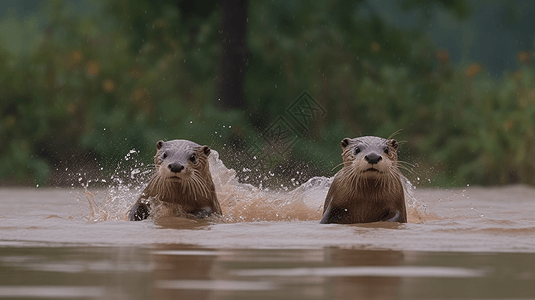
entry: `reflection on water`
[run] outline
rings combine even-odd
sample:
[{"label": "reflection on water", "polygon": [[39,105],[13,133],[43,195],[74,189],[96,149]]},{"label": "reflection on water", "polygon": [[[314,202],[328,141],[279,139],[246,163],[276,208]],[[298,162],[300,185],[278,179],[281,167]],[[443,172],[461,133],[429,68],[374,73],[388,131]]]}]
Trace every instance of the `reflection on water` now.
[{"label": "reflection on water", "polygon": [[119,299],[129,299],[131,294],[136,297],[130,299],[146,299],[151,296],[151,292],[146,290],[146,283],[151,281],[150,273],[151,263],[147,258],[143,249],[120,248],[68,247],[8,247],[0,248],[0,296],[7,298],[40,298],[59,299],[66,298]]},{"label": "reflection on water", "polygon": [[163,299],[385,299],[490,299],[535,298],[535,293],[532,284],[535,277],[535,256],[529,253],[480,253],[424,252],[330,248],[306,250],[207,249],[181,245],[154,245],[150,247],[0,247],[0,297],[8,298]]},{"label": "reflection on water", "polygon": [[49,298],[53,299],[62,298],[102,298],[105,294],[105,289],[98,287],[74,286],[17,286],[13,287],[9,286],[0,286],[0,297],[5,298]]}]

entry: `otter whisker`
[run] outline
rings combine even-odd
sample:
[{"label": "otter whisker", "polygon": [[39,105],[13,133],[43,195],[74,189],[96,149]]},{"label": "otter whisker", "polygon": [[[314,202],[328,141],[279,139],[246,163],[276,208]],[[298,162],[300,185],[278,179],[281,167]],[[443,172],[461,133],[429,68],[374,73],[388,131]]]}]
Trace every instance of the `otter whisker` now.
[{"label": "otter whisker", "polygon": [[194,171],[192,175],[193,175],[192,178],[195,182],[198,190],[200,191],[201,195],[205,197],[209,197],[209,194],[208,189],[206,184],[200,175],[198,171]]},{"label": "otter whisker", "polygon": [[399,129],[397,130],[390,135],[387,139],[389,140],[393,138],[395,136],[399,134],[403,129]]},{"label": "otter whisker", "polygon": [[203,196],[203,191],[201,186],[197,177],[193,175],[191,178],[191,187],[190,187],[192,192],[195,196],[195,200],[197,201],[197,195],[200,194],[200,196]]},{"label": "otter whisker", "polygon": [[404,161],[398,160],[397,163],[407,165],[413,167],[415,167],[415,165],[411,163]]},{"label": "otter whisker", "polygon": [[404,161],[398,161],[398,166],[403,167],[408,169],[409,168],[411,169],[416,167],[415,165]]},{"label": "otter whisker", "polygon": [[411,174],[415,174],[417,173],[413,170],[404,166],[399,166],[399,169],[401,169]]},{"label": "otter whisker", "polygon": [[205,185],[203,181],[200,177],[196,176],[195,175],[195,180],[197,189],[201,197],[207,197],[207,194]]},{"label": "otter whisker", "polygon": [[331,171],[335,171],[333,170],[340,166],[345,164],[344,163],[344,162],[341,163],[332,168]]}]

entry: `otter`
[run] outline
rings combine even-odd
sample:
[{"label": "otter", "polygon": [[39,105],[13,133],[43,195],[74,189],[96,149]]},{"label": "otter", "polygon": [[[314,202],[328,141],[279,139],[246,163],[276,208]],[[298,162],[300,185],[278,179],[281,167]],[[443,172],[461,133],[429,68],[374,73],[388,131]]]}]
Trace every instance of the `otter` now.
[{"label": "otter", "polygon": [[207,145],[203,146],[188,140],[177,140],[165,141],[161,140],[156,143],[157,152],[154,158],[155,170],[149,182],[136,202],[129,212],[129,220],[136,221],[145,219],[149,216],[151,200],[158,200],[170,204],[180,206],[181,211],[196,218],[201,218],[216,214],[221,214],[221,208],[217,198],[214,185],[209,168],[208,159],[211,150]]},{"label": "otter", "polygon": [[366,136],[357,138],[344,138],[341,142],[343,162],[343,167],[335,176],[325,199],[323,216],[320,223],[324,224],[331,223],[347,224],[377,222],[382,221],[406,223],[407,217],[403,185],[400,178],[401,174],[398,167],[398,158],[397,154],[398,144],[395,139],[388,139],[372,136]]}]

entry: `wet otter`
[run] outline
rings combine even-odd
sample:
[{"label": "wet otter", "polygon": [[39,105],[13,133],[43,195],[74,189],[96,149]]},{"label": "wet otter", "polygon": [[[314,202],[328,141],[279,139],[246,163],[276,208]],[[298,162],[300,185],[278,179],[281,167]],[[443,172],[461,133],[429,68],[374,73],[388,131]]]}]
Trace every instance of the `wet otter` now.
[{"label": "wet otter", "polygon": [[135,204],[129,212],[129,220],[136,221],[146,219],[149,215],[150,206],[149,201],[154,199],[171,204],[178,204],[184,213],[193,215],[196,219],[214,214],[221,214],[221,209],[217,198],[208,163],[208,157],[211,149],[207,146],[201,146],[188,140],[173,140],[165,142],[161,140],[156,143],[157,152],[154,157],[155,171],[148,184]]},{"label": "wet otter", "polygon": [[393,139],[387,139],[371,136],[366,136],[352,139],[346,138],[341,141],[343,164],[342,168],[336,175],[325,199],[323,216],[320,223],[338,223],[345,224],[375,222],[379,221],[400,222],[407,223],[407,216],[403,188],[400,178],[400,172],[397,165],[398,161],[397,153],[398,143]]}]

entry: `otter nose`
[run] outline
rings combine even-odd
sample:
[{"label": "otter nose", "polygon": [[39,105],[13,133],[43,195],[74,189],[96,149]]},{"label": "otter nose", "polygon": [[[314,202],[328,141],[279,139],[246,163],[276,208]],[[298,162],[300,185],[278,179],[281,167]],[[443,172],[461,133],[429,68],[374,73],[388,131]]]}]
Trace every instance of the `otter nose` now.
[{"label": "otter nose", "polygon": [[181,172],[184,168],[184,166],[178,163],[172,163],[168,165],[168,168],[172,171],[170,172],[177,173]]},{"label": "otter nose", "polygon": [[376,164],[380,161],[382,160],[382,156],[375,153],[371,153],[367,155],[366,154],[365,159],[366,161],[371,164]]}]

